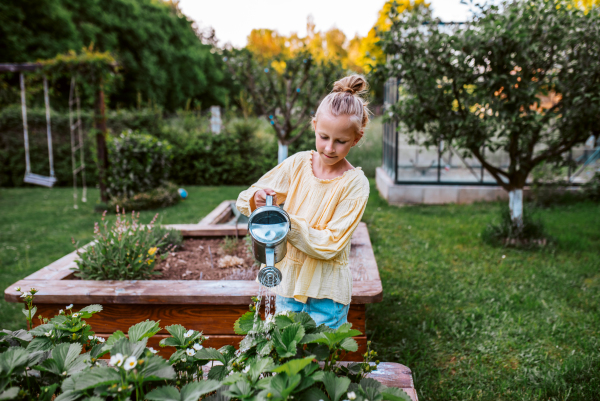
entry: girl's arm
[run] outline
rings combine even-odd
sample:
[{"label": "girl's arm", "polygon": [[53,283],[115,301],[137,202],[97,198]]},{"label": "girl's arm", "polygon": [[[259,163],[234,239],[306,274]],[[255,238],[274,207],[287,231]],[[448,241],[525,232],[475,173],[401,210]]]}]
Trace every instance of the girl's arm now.
[{"label": "girl's arm", "polygon": [[257,208],[254,195],[259,191],[264,190],[271,190],[275,192],[276,199],[276,203],[280,204],[284,202],[288,192],[292,169],[295,157],[293,156],[287,159],[262,176],[259,180],[248,189],[241,192],[237,199],[236,206],[241,213],[248,216]]},{"label": "girl's arm", "polygon": [[361,220],[363,214],[368,200],[368,180],[366,185],[366,195],[364,188],[356,193],[351,198],[347,198],[338,204],[332,218],[323,229],[318,229],[310,227],[306,219],[294,215],[290,215],[292,226],[287,240],[295,247],[314,259],[329,260],[338,255],[346,246],[351,239],[353,233]]}]

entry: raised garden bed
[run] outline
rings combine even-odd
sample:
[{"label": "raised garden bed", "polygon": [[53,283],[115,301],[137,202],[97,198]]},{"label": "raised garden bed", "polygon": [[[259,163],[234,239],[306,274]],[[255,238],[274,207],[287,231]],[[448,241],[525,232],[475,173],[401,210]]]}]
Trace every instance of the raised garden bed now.
[{"label": "raised garden bed", "polygon": [[[5,290],[5,299],[9,302],[20,302],[19,293],[13,289],[18,286],[25,288],[35,287],[39,291],[35,298],[39,316],[52,317],[59,310],[72,303],[76,309],[91,304],[103,304],[104,311],[90,318],[89,322],[99,336],[107,336],[117,330],[127,331],[130,326],[144,319],[160,320],[161,327],[177,324],[200,331],[209,336],[205,346],[219,348],[228,344],[237,346],[242,337],[233,332],[234,321],[247,311],[252,297],[258,295],[259,285],[253,279],[217,280],[205,279],[153,280],[103,281],[73,280],[73,269],[77,255],[73,252],[12,285]],[[362,222],[353,235],[351,253],[351,268],[353,275],[353,294],[348,319],[358,331],[365,333],[365,304],[382,301],[382,287],[366,225]],[[183,224],[169,226],[181,231],[185,238],[211,238],[229,236],[246,236],[247,228],[245,223],[230,224],[238,218],[234,214],[231,200],[223,203],[198,224]],[[361,354],[366,351],[367,336],[356,337],[359,347],[358,352],[348,355],[347,360],[361,360]],[[158,341],[167,335],[160,333],[150,339],[149,345],[160,350],[161,354],[168,356],[171,350],[158,347]]]}]

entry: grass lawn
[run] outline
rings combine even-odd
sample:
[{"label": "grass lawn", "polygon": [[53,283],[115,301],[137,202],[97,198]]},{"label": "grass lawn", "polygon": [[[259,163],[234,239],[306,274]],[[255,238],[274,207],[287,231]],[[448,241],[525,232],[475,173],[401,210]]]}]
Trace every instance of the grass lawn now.
[{"label": "grass lawn", "polygon": [[[390,207],[378,195],[374,187],[365,215],[383,283],[385,301],[368,307],[368,333],[381,360],[401,362],[412,369],[420,400],[600,400],[600,205],[581,203],[538,211],[557,244],[537,252],[496,248],[483,244],[479,236],[485,226],[497,216],[500,205],[496,203],[469,205]],[[1,289],[72,251],[71,236],[83,243],[92,239],[93,223],[101,217],[91,210],[99,192],[92,191],[89,204],[78,210],[72,210],[71,189],[0,189],[0,285]],[[189,187],[190,199],[175,207],[160,211],[165,223],[195,223],[223,200],[235,198],[242,187]],[[1,328],[24,328],[24,320],[16,305],[0,301]],[[141,221],[149,221],[155,212],[144,212]]]},{"label": "grass lawn", "polygon": [[600,400],[600,204],[581,203],[538,211],[539,215],[556,241],[555,246],[535,251],[496,248],[483,244],[479,236],[485,226],[498,215],[500,204],[390,207],[373,191],[363,220],[367,222],[383,284],[384,301],[368,308],[367,321],[368,333],[381,360],[402,362],[412,369],[420,400]]}]

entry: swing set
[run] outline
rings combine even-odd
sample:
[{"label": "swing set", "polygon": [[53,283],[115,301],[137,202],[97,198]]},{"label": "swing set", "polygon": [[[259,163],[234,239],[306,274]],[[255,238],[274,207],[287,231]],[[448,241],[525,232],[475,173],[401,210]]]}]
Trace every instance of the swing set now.
[{"label": "swing set", "polygon": [[[84,144],[84,138],[81,117],[81,105],[76,76],[79,69],[91,76],[93,84],[103,81],[98,72],[107,65],[113,72],[117,66],[114,60],[108,53],[95,53],[91,50],[84,49],[84,55],[78,55],[73,52],[66,55],[59,55],[56,59],[44,61],[39,63],[22,63],[0,64],[0,72],[14,72],[19,74],[26,169],[23,182],[50,188],[54,186],[57,181],[55,174],[52,142],[51,119],[51,112],[49,98],[48,82],[46,71],[54,72],[61,77],[70,73],[71,78],[69,96],[69,125],[70,129],[74,208],[78,210],[77,174],[81,175],[82,191],[81,202],[87,202],[87,191],[85,171]],[[24,72],[42,72],[46,121],[46,132],[48,148],[49,176],[40,175],[32,172],[30,154],[27,114],[25,78]],[[95,57],[93,66],[86,66],[83,57]],[[99,91],[103,100],[103,94],[101,86]],[[104,166],[100,166],[103,175]],[[103,113],[104,108],[102,103],[101,109]]]}]

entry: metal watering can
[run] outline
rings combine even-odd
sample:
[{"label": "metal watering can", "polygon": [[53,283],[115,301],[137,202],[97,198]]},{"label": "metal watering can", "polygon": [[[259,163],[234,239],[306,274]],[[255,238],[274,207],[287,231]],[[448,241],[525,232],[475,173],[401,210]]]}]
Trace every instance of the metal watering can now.
[{"label": "metal watering can", "polygon": [[288,214],[281,208],[273,205],[273,196],[268,195],[266,199],[266,206],[257,208],[249,217],[248,226],[248,230],[252,238],[252,249],[255,259],[267,265],[258,272],[258,281],[263,285],[270,288],[279,285],[282,279],[281,272],[274,265],[285,257],[287,250],[287,236],[291,228],[291,222]]}]

